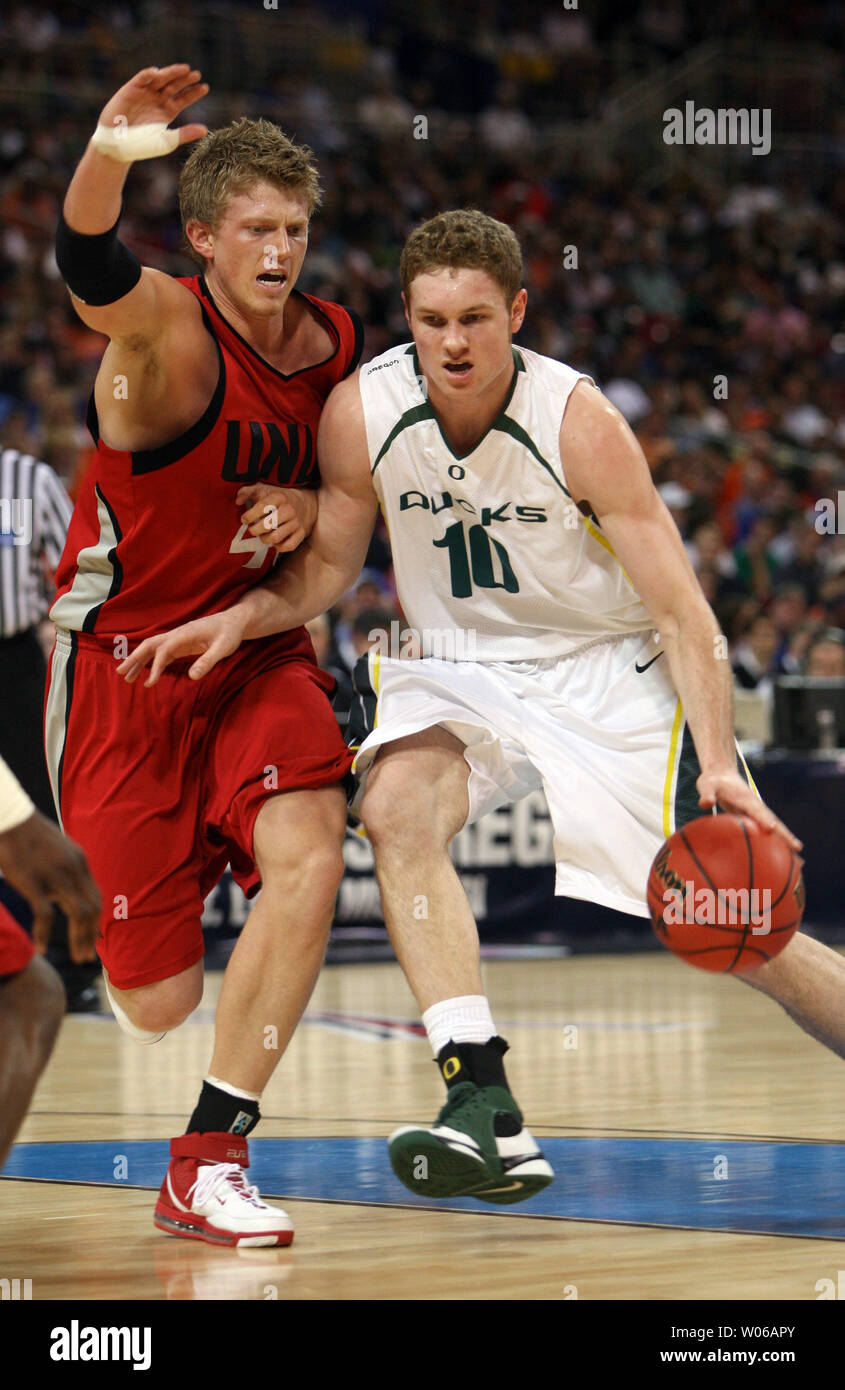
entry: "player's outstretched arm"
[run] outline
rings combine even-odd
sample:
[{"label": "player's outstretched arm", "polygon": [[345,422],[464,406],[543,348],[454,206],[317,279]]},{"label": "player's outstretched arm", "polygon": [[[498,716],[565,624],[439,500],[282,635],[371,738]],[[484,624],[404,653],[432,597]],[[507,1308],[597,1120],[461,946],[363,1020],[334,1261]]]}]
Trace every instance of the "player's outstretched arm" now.
[{"label": "player's outstretched arm", "polygon": [[700,805],[707,810],[717,803],[724,810],[747,816],[766,830],[778,830],[797,851],[801,844],[737,773],[734,735],[732,674],[722,633],[695,575],[672,517],[653,485],[646,460],[625,419],[593,386],[581,381],[571,396],[560,431],[560,447],[568,484],[576,502],[588,502],[613,550],[654,621],[693,737],[702,772],[698,782]]},{"label": "player's outstretched arm", "polygon": [[122,189],[133,160],[163,155],[206,134],[206,126],[192,123],[170,131],[167,126],[179,113],[208,93],[208,87],[188,64],[173,64],[163,68],[147,68],[138,73],[113,96],[100,114],[98,125],[75,172],[66,195],[56,243],[57,264],[73,297],[75,311],[88,326],[115,339],[156,340],[165,326],[172,304],[176,309],[187,291],[165,274],[142,266],[118,240],[116,233],[122,205]]},{"label": "player's outstretched arm", "polygon": [[55,902],[63,908],[68,918],[68,942],[72,961],[81,962],[94,959],[101,907],[99,893],[82,850],[34,807],[5,763],[0,758],[0,870],[8,880],[29,902],[33,911],[33,938],[37,950],[43,954],[48,943]]},{"label": "player's outstretched arm", "polygon": [[198,655],[187,674],[198,680],[245,641],[297,627],[326,610],[351,586],[364,564],[378,505],[371,478],[362,403],[357,375],[336,385],[322,413],[317,444],[321,476],[316,523],[308,539],[271,574],[229,609],[145,640],[116,670],[131,683],[148,664],[152,668],[145,684],[154,685],[172,660]]}]

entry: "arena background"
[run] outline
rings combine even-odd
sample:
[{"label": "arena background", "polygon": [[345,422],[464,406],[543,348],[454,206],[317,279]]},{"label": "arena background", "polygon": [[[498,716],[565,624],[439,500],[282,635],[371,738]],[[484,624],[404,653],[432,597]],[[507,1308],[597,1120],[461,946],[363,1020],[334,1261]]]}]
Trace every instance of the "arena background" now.
[{"label": "arena background", "polygon": [[[184,59],[201,68],[213,90],[190,116],[216,127],[239,115],[266,116],[315,149],[326,191],[299,287],[355,308],[367,327],[364,360],[408,338],[395,275],[402,241],[418,221],[446,207],[477,206],[512,224],[524,247],[529,312],[518,342],[591,374],[634,427],[726,635],[738,685],[738,728],[760,789],[806,843],[807,923],[834,941],[845,891],[843,856],[845,629],[845,131],[841,10],[835,3],[685,5],[677,1],[524,3],[267,3],[12,5],[0,33],[0,442],[49,461],[73,492],[91,454],[84,410],[104,341],[74,318],[51,249],[60,200],[105,99],[139,67]],[[587,950],[655,947],[646,922],[552,897],[550,828],[541,797],[535,797],[463,833],[454,850],[488,949]],[[188,271],[175,209],[179,156],[135,165],[128,180],[122,236],[144,262],[179,275]],[[375,618],[398,619],[386,535],[377,531],[362,580],[315,635],[321,660],[342,678]],[[350,836],[331,952],[337,958],[389,954],[367,845]],[[770,147],[665,143],[665,112],[746,108],[771,113]],[[209,901],[206,915],[211,959],[223,960],[247,907],[227,876]],[[780,698],[798,702],[797,715],[776,714],[778,677],[802,678],[813,636],[829,628],[825,687],[808,703],[799,685]],[[838,500],[838,531],[821,523]]]}]

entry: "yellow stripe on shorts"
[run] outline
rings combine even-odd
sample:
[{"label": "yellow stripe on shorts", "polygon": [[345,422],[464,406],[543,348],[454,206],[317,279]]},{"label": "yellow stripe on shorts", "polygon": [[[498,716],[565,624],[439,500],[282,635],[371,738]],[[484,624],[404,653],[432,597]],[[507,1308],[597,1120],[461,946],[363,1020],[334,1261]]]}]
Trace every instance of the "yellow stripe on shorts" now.
[{"label": "yellow stripe on shorts", "polygon": [[[381,652],[373,649],[370,654],[369,668],[371,680],[371,686],[376,698],[372,730],[365,730],[363,740],[378,726],[378,706],[380,675],[380,662]],[[352,775],[357,775],[357,767],[360,750],[360,744],[353,744],[349,745],[355,751],[351,768]],[[358,697],[363,700],[363,696]]]},{"label": "yellow stripe on shorts", "polygon": [[374,713],[373,729],[377,728],[378,724],[378,708],[380,673],[380,663],[381,655],[380,651],[374,651],[371,667],[372,686],[376,696],[376,703]]},{"label": "yellow stripe on shorts", "polygon": [[759,797],[760,795],[759,791],[749,769],[738,743],[736,746],[738,756],[741,762],[750,786]]},{"label": "yellow stripe on shorts", "polygon": [[672,819],[672,791],[677,753],[678,741],[683,721],[683,709],[679,699],[676,706],[670,742],[664,790],[663,805],[663,824],[664,838],[668,839],[673,830]]}]

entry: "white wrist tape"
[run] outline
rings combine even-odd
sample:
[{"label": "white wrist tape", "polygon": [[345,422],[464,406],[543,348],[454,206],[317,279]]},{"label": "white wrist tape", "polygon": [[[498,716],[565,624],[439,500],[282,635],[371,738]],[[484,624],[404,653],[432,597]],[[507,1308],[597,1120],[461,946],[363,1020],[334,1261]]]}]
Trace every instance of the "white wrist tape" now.
[{"label": "white wrist tape", "polygon": [[4,761],[0,758],[0,834],[12,829],[27,820],[35,811],[34,805]]},{"label": "white wrist tape", "polygon": [[133,126],[125,125],[122,120],[118,125],[111,127],[98,124],[91,141],[95,148],[103,154],[125,164],[168,154],[179,145],[179,130],[169,129],[166,122],[155,122]]}]

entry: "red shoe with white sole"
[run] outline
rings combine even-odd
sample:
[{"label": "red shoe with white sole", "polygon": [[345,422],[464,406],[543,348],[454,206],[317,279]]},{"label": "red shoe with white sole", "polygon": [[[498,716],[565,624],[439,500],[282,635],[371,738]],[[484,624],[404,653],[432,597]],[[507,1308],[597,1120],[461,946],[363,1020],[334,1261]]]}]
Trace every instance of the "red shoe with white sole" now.
[{"label": "red shoe with white sole", "polygon": [[291,1245],[295,1228],[286,1212],[264,1202],[259,1196],[257,1187],[246,1184],[244,1170],[249,1164],[247,1141],[243,1138],[227,1133],[192,1133],[173,1139],[170,1145],[171,1160],[161,1188],[154,1215],[154,1225],[166,1233],[219,1245],[247,1247]]}]

